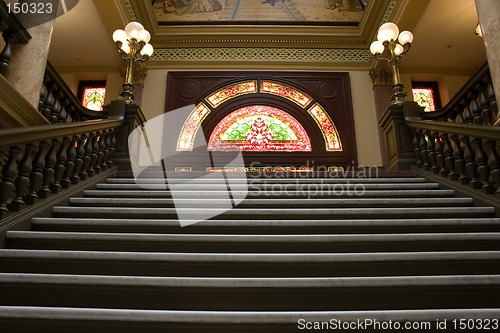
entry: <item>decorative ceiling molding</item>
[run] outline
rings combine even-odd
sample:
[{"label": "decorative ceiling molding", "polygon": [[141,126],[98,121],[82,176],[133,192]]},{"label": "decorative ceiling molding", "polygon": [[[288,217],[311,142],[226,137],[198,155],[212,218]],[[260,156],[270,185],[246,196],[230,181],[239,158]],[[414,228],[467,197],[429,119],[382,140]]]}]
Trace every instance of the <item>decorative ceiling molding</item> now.
[{"label": "decorative ceiling molding", "polygon": [[265,62],[346,62],[366,63],[370,61],[372,56],[368,49],[343,49],[297,48],[185,48],[165,49],[156,49],[151,58],[154,61],[242,61]]}]

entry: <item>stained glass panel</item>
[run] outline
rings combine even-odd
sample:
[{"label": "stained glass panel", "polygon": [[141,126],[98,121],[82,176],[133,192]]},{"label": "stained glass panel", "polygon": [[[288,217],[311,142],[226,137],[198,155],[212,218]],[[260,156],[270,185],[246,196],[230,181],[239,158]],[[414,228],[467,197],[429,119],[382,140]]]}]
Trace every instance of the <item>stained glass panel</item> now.
[{"label": "stained glass panel", "polygon": [[414,101],[418,103],[420,106],[424,107],[424,111],[431,112],[429,111],[434,111],[436,110],[434,93],[432,88],[413,88],[412,91]]},{"label": "stained glass panel", "polygon": [[303,108],[307,107],[311,102],[313,98],[306,94],[290,86],[284,85],[273,81],[263,80],[261,84],[261,92],[270,94],[282,97],[291,101],[297,104]]},{"label": "stained glass panel", "polygon": [[236,150],[247,151],[281,151],[285,152],[300,151],[312,151],[310,140],[304,128],[296,119],[286,112],[277,108],[268,106],[258,105],[256,106],[248,106],[237,110],[226,116],[215,128],[210,137],[208,146],[208,150],[213,151],[232,151]]},{"label": "stained glass panel", "polygon": [[179,137],[177,145],[177,151],[192,151],[195,137],[196,133],[202,122],[210,112],[210,110],[204,103],[200,103],[191,113],[184,124]]},{"label": "stained glass panel", "polygon": [[82,104],[85,107],[91,110],[99,111],[103,110],[106,88],[94,88],[90,87],[92,88],[85,88],[83,93]]},{"label": "stained glass panel", "polygon": [[257,92],[257,85],[256,81],[246,81],[248,82],[243,82],[225,87],[219,90],[206,98],[206,100],[212,107],[216,107],[220,105],[226,101],[235,97],[243,95]]},{"label": "stained glass panel", "polygon": [[342,151],[342,144],[337,130],[333,122],[330,117],[320,104],[316,103],[313,107],[308,110],[308,112],[314,119],[321,130],[325,141],[327,151]]},{"label": "stained glass panel", "polygon": [[297,167],[267,166],[262,167],[207,167],[206,170],[208,172],[223,172],[221,171],[228,172],[312,172],[314,167]]}]

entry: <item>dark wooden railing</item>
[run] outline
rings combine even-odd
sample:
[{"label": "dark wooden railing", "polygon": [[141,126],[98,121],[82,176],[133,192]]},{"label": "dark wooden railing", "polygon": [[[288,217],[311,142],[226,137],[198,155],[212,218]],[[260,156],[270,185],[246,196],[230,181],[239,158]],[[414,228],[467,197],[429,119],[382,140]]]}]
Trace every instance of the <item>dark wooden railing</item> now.
[{"label": "dark wooden railing", "polygon": [[[121,158],[127,158],[126,143],[127,136],[133,126],[133,118],[131,114],[138,110],[137,106],[126,105],[123,101],[113,101],[108,109],[109,118],[105,119],[83,121],[79,122],[0,130],[0,216],[10,211],[18,211],[25,205],[32,205],[36,199],[42,199],[47,197],[49,193],[55,193],[92,176],[116,164],[115,155],[121,154]],[[125,119],[129,112],[129,122]]]},{"label": "dark wooden railing", "polygon": [[13,13],[9,13],[8,9],[4,1],[0,1],[0,31],[2,32],[2,36],[5,42],[5,46],[0,53],[0,74],[5,75],[8,69],[10,60],[11,60],[12,56],[11,48],[13,44],[24,44],[28,42],[31,38],[30,34],[26,30],[19,20],[15,17]]},{"label": "dark wooden railing", "polygon": [[60,123],[68,123],[94,119],[102,119],[108,116],[107,111],[95,111],[85,108],[70,89],[50,63],[47,63],[44,79],[41,90],[38,108],[39,112],[53,124]]},{"label": "dark wooden railing", "polygon": [[441,109],[434,112],[421,113],[421,118],[431,120],[439,120],[457,123],[475,124],[482,125],[494,125],[498,118],[498,107],[488,65],[486,62],[468,81],[449,102]]},{"label": "dark wooden railing", "polygon": [[402,106],[406,124],[409,128],[413,139],[413,150],[416,160],[415,165],[417,170],[424,170],[474,189],[481,189],[488,194],[500,194],[500,160],[499,155],[500,133],[500,126],[494,126],[498,116],[498,108],[492,85],[489,71],[487,65],[481,68],[443,109],[431,113],[423,112],[421,107],[415,102],[405,102]]}]

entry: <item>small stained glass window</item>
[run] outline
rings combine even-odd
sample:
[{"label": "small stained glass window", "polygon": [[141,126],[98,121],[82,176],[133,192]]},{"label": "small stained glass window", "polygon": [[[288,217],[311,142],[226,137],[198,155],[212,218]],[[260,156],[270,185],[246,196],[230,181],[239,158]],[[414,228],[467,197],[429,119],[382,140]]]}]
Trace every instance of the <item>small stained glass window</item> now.
[{"label": "small stained glass window", "polygon": [[78,97],[81,102],[83,106],[91,110],[97,111],[101,111],[103,110],[106,92],[106,81],[81,81],[79,85],[78,93]]},{"label": "small stained glass window", "polygon": [[412,90],[413,100],[419,104],[420,106],[424,108],[424,111],[429,112],[435,111],[441,107],[440,102],[439,95],[438,86],[436,82],[412,82]]}]

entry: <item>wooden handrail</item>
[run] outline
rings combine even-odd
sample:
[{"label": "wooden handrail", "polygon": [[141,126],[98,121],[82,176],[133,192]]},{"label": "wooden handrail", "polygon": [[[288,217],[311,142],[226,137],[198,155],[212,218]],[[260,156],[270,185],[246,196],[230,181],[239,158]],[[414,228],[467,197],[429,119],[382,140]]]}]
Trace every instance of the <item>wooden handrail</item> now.
[{"label": "wooden handrail", "polygon": [[476,138],[497,140],[500,141],[500,128],[495,126],[488,126],[472,124],[465,124],[434,120],[421,119],[422,113],[428,114],[428,112],[423,112],[421,107],[414,103],[404,103],[403,108],[406,124],[411,128],[463,136],[467,136]]}]

